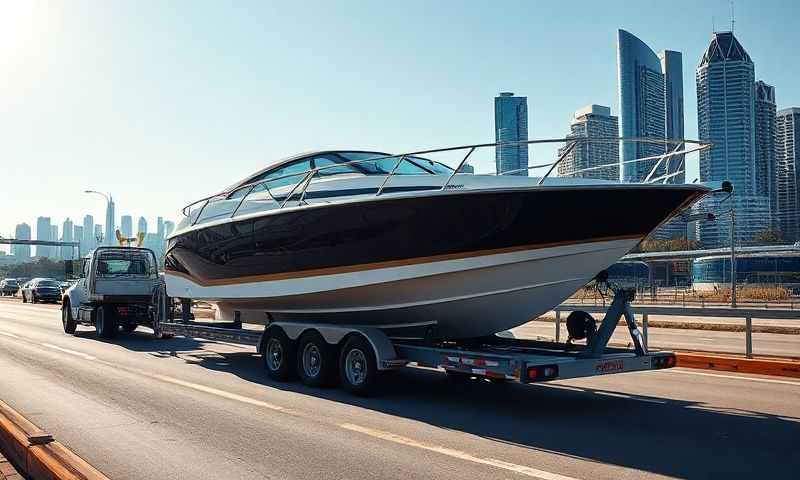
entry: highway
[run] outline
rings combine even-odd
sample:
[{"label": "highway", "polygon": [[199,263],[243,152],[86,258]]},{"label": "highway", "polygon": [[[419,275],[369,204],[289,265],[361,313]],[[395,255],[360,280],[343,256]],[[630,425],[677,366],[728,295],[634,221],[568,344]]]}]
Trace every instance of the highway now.
[{"label": "highway", "polygon": [[547,480],[673,478],[796,478],[800,463],[796,442],[800,436],[800,381],[786,378],[736,375],[697,370],[674,369],[525,386],[479,382],[455,383],[439,372],[408,368],[387,376],[380,396],[358,399],[335,389],[311,389],[300,384],[268,381],[252,348],[198,339],[153,340],[147,331],[121,336],[113,342],[98,341],[92,329],[80,327],[76,337],[62,334],[58,305],[28,305],[4,298],[0,303],[0,397],[113,479],[244,478],[308,479],[435,478],[531,478]]}]

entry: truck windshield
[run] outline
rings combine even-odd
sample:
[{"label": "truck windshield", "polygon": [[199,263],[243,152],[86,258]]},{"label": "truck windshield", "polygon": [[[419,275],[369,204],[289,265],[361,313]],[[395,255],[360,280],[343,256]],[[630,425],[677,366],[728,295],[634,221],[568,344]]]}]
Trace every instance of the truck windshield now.
[{"label": "truck windshield", "polygon": [[148,255],[138,252],[106,252],[98,259],[97,272],[98,276],[126,276],[131,275],[146,276],[152,272],[151,263]]}]

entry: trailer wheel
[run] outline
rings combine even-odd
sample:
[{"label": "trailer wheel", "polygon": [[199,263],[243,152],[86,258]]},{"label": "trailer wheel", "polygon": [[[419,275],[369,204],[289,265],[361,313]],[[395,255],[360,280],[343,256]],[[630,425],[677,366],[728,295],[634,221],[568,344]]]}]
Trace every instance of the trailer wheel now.
[{"label": "trailer wheel", "polygon": [[297,372],[302,382],[310,386],[326,386],[331,383],[331,380],[336,371],[336,359],[333,351],[333,347],[329,345],[319,333],[315,331],[309,331],[300,337],[296,354],[297,356]]},{"label": "trailer wheel", "polygon": [[262,359],[264,367],[269,377],[278,381],[284,381],[290,378],[294,372],[292,362],[296,355],[293,342],[288,337],[280,327],[273,326],[267,329],[264,335],[262,354]]},{"label": "trailer wheel", "polygon": [[97,307],[95,322],[96,332],[99,337],[105,339],[111,339],[115,337],[118,331],[118,326],[116,320],[112,315],[105,312],[106,308],[102,305]]},{"label": "trailer wheel", "polygon": [[74,334],[77,326],[77,322],[73,319],[70,306],[70,303],[67,301],[62,304],[62,321],[63,329],[66,334]]},{"label": "trailer wheel", "polygon": [[348,338],[341,351],[339,364],[341,384],[344,389],[356,395],[365,395],[369,394],[377,380],[378,374],[376,356],[372,345],[359,333]]}]

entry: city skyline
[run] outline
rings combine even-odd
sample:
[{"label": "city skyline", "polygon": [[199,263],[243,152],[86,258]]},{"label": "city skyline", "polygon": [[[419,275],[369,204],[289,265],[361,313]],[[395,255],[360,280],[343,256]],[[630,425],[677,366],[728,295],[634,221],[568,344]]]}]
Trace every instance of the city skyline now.
[{"label": "city skyline", "polygon": [[[513,18],[486,5],[455,9],[443,5],[425,5],[426,19],[442,26],[434,32],[420,24],[408,40],[409,10],[397,6],[311,5],[262,6],[256,3],[239,11],[226,10],[226,28],[199,28],[219,17],[223,7],[201,2],[192,9],[140,7],[112,4],[100,12],[84,4],[16,12],[17,6],[1,19],[4,32],[37,39],[25,48],[10,49],[0,63],[14,74],[0,102],[0,123],[9,140],[0,145],[0,155],[11,161],[4,177],[10,197],[21,200],[14,210],[0,213],[0,235],[9,236],[20,221],[29,223],[44,212],[59,225],[77,210],[103,219],[106,205],[81,191],[93,187],[112,192],[119,203],[136,204],[150,221],[160,213],[175,221],[183,204],[214,192],[277,159],[303,150],[341,146],[395,151],[491,140],[491,97],[505,87],[527,97],[536,138],[564,136],[564,123],[575,109],[591,103],[616,106],[615,41],[619,27],[636,33],[644,42],[684,53],[685,136],[697,139],[693,69],[713,30],[711,18],[716,16],[718,30],[729,16],[729,1],[671,3],[669,27],[654,12],[664,11],[663,3],[643,1],[633,10],[625,2],[611,3],[570,36],[557,35],[556,23],[572,22],[593,5],[587,1],[565,5],[516,5]],[[738,5],[736,31],[759,64],[758,76],[778,88],[778,109],[800,105],[800,88],[796,85],[797,65],[782,61],[783,31],[788,31],[799,10],[797,3],[776,1]],[[346,72],[332,79],[323,74],[336,64],[370,62],[371,76]],[[299,34],[273,20],[280,15],[308,16],[310,33]],[[469,160],[478,173],[494,170],[494,158],[477,154]],[[170,36],[174,50],[163,52],[153,48],[164,38],[151,36],[153,26]],[[365,40],[376,33],[389,38],[378,53]],[[321,55],[301,65],[294,61],[308,47]],[[687,165],[687,181],[699,177],[696,158]],[[68,43],[74,61],[69,66],[58,63]],[[290,47],[277,53],[265,47],[278,41]],[[292,82],[271,74],[276,68],[291,73]],[[185,59],[188,69],[170,65],[175,55]],[[34,185],[47,195],[29,195],[27,185]],[[373,102],[388,91],[393,102]],[[404,64],[405,78],[397,75],[397,62]],[[38,168],[49,172],[48,176],[33,175]],[[525,61],[508,61],[515,55],[522,55]],[[378,27],[375,18],[389,18]],[[484,67],[473,65],[478,55]],[[764,31],[764,21],[775,27]],[[220,45],[211,51],[205,44]]]}]

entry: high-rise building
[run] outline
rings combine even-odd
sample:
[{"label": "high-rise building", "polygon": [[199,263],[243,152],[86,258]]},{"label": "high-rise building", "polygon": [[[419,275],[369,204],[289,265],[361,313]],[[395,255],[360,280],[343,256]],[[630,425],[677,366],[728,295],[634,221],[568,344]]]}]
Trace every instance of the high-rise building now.
[{"label": "high-rise building", "polygon": [[[666,49],[657,54],[639,38],[624,30],[618,30],[618,72],[621,131],[622,137],[649,138],[659,140],[684,138],[684,114],[682,53]],[[648,178],[653,179],[663,178],[665,183],[685,183],[685,160],[683,155],[669,156],[660,161],[656,159],[634,162],[633,160],[658,156],[670,151],[681,149],[682,145],[657,142],[624,141],[622,145],[622,180],[628,182],[642,182]],[[652,239],[686,238],[686,223],[678,219],[674,219],[653,233]]]},{"label": "high-rise building", "polygon": [[[49,257],[52,259],[58,259],[61,257],[61,253],[59,247],[54,246],[50,248],[50,253]],[[51,226],[51,230],[50,239],[53,241],[59,241],[58,226],[54,224]]]},{"label": "high-rise building", "polygon": [[83,226],[79,225],[74,225],[73,230],[73,237],[74,241],[76,241],[80,243],[78,251],[79,258],[83,256],[85,251],[85,247],[83,243],[84,239],[84,230]]},{"label": "high-rise building", "polygon": [[[36,240],[45,241],[52,241],[51,237],[52,231],[50,223],[51,221],[50,217],[38,217],[36,227]],[[36,257],[50,257],[52,247],[48,246],[36,246]]]},{"label": "high-rise building", "polygon": [[[664,50],[658,54],[665,81],[665,122],[667,139],[684,139],[684,107],[683,84],[682,54],[676,51]],[[667,183],[685,183],[685,167],[683,154],[665,158],[667,174],[678,173],[667,179]],[[665,150],[673,150],[677,147],[681,151],[680,145],[668,145]]]},{"label": "high-rise building", "polygon": [[123,237],[127,238],[131,238],[133,235],[132,217],[129,215],[122,215],[120,222],[120,231]]},{"label": "high-rise building", "polygon": [[797,147],[800,142],[800,108],[794,107],[783,109],[777,112],[776,131],[776,206],[775,211],[777,225],[784,239],[790,241],[800,241],[800,152]]},{"label": "high-rise building", "polygon": [[775,143],[776,113],[775,88],[760,80],[755,83],[755,182],[755,194],[769,198],[771,226],[775,226],[775,206],[776,200],[775,193]]},{"label": "high-rise building", "polygon": [[[11,252],[15,257],[17,261],[26,262],[30,260],[31,256],[31,245],[11,245]],[[15,239],[20,240],[31,240],[31,226],[25,223],[16,224],[15,233]]]},{"label": "high-rise building", "polygon": [[107,204],[105,223],[104,245],[116,245],[115,226],[115,206],[113,201],[113,197],[110,197]]},{"label": "high-rise building", "polygon": [[[609,142],[579,142],[564,158],[558,165],[559,176],[594,178],[619,181],[619,143],[615,141]],[[619,127],[618,118],[612,115],[609,106],[591,105],[576,111],[570,126],[570,132],[566,138],[614,138],[618,136]],[[564,145],[559,151],[559,159],[568,146]],[[593,169],[588,171],[581,171],[589,168]],[[606,165],[604,168],[596,168]]]},{"label": "high-rise building", "polygon": [[138,222],[138,227],[137,234],[142,233],[147,234],[147,223],[146,219],[142,216],[140,216]]},{"label": "high-rise building", "polygon": [[[73,242],[73,223],[70,218],[66,218],[62,226],[62,241],[67,242]],[[74,247],[68,246],[62,246],[60,250],[60,258],[65,259],[73,259],[75,250]]]},{"label": "high-rise building", "polygon": [[[734,186],[733,202],[719,203],[719,196],[708,197],[700,204],[701,208],[719,213],[734,209],[736,217],[736,242],[751,242],[770,229],[768,196],[758,194],[756,178],[755,145],[755,93],[754,64],[743,47],[731,32],[716,32],[713,37],[697,68],[696,75],[699,137],[701,141],[711,143],[714,147],[700,152],[700,181],[730,181]],[[707,248],[716,248],[729,245],[730,215],[724,215],[711,222],[697,222],[698,240]]]},{"label": "high-rise building", "polygon": [[[641,40],[625,30],[618,30],[618,66],[619,104],[621,131],[622,137],[652,138],[663,141],[666,135],[665,77],[659,57]],[[665,150],[664,143],[629,142],[622,142],[622,161],[628,161],[663,154]],[[623,180],[627,182],[642,182],[656,165],[656,159],[650,161],[623,163]],[[666,169],[663,163],[653,176],[665,175]],[[681,79],[674,79],[673,84]]]},{"label": "high-rise building", "polygon": [[168,237],[174,230],[175,226],[174,222],[168,220],[164,222],[165,233],[165,237]]},{"label": "high-rise building", "polygon": [[513,92],[502,92],[494,99],[495,113],[495,133],[496,143],[512,143],[510,144],[496,147],[496,172],[498,173],[514,171],[513,175],[528,176],[528,143],[515,143],[516,142],[528,142],[528,120],[527,97],[514,96]]},{"label": "high-rise building", "polygon": [[95,229],[93,216],[89,215],[85,215],[83,221],[83,238],[81,248],[81,254],[82,256],[86,254],[91,250],[95,248],[97,244],[97,240],[95,237]]},{"label": "high-rise building", "polygon": [[158,218],[157,216],[157,229],[156,233],[157,237],[163,241],[165,237],[164,228],[164,222],[163,217],[159,216]]}]

